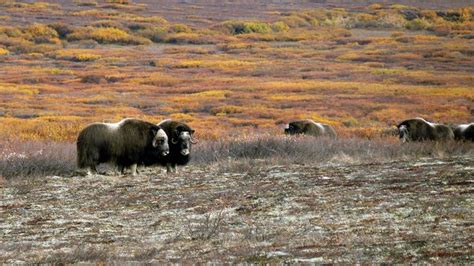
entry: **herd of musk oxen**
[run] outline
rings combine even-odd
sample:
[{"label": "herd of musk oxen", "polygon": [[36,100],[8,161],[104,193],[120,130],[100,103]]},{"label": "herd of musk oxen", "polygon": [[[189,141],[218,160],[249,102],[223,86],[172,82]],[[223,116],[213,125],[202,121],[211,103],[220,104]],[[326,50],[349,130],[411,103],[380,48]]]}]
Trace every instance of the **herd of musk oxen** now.
[{"label": "herd of musk oxen", "polygon": [[152,123],[136,119],[127,118],[117,123],[94,123],[89,125],[80,132],[77,141],[77,161],[79,168],[87,169],[87,173],[97,172],[96,167],[101,163],[110,163],[116,166],[122,175],[127,167],[131,168],[132,175],[136,175],[138,165],[162,165],[166,166],[168,172],[176,172],[176,165],[184,165],[188,163],[190,159],[191,145],[195,143],[193,136],[194,130],[184,123],[172,120],[165,120],[156,125]]},{"label": "herd of musk oxen", "polygon": [[[77,161],[79,169],[87,169],[88,174],[97,173],[96,167],[102,163],[114,164],[123,175],[126,168],[130,168],[132,175],[137,175],[137,165],[149,166],[154,165],[166,166],[168,173],[176,171],[176,165],[186,165],[190,160],[191,146],[196,143],[193,136],[195,131],[183,122],[168,119],[156,124],[136,119],[128,118],[116,123],[94,123],[89,125],[80,132],[77,141]],[[419,141],[429,140],[434,141],[457,140],[474,141],[474,123],[451,126],[429,122],[422,118],[415,118],[402,121],[397,127],[396,133],[402,142]],[[307,135],[317,137],[326,137],[335,139],[337,134],[334,128],[330,125],[319,123],[308,119],[291,121],[285,128],[284,133],[288,135]]]}]

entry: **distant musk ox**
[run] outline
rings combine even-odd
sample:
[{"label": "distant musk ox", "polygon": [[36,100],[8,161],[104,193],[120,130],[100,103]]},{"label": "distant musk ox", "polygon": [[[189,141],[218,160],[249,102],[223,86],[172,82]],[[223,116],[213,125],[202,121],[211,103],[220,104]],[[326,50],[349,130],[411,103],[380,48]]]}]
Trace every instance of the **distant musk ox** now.
[{"label": "distant musk ox", "polygon": [[143,161],[144,165],[148,165],[159,164],[167,167],[167,173],[176,172],[176,165],[186,165],[190,161],[191,151],[191,146],[197,142],[192,138],[195,131],[185,123],[169,119],[163,121],[158,124],[166,133],[168,135],[169,149],[170,151],[168,155],[163,157],[148,157]]},{"label": "distant musk ox", "polygon": [[293,135],[300,134],[308,135],[318,137],[322,137],[326,136],[332,138],[336,138],[337,136],[336,132],[332,126],[320,123],[317,123],[309,119],[304,120],[296,120],[291,122],[286,126],[285,130],[285,134]]},{"label": "distant musk ox", "polygon": [[456,140],[467,140],[474,141],[474,123],[469,123],[471,124],[464,124],[458,125],[453,127],[454,136]]},{"label": "distant musk ox", "polygon": [[82,130],[79,135],[77,141],[77,161],[79,168],[87,168],[88,174],[92,171],[96,172],[96,166],[102,163],[112,163],[119,167],[123,171],[125,167],[130,167],[134,176],[137,172],[137,164],[143,161],[146,156],[166,156],[169,152],[168,138],[164,130],[157,125],[144,121],[136,119],[125,119],[117,123],[95,123],[91,124]]},{"label": "distant musk ox", "polygon": [[422,118],[416,118],[412,119],[409,119],[402,122],[397,126],[399,133],[400,140],[403,142],[416,141],[430,140],[437,141],[446,140],[450,140],[454,139],[454,135],[452,130],[450,127],[440,124],[432,123],[427,121]]}]

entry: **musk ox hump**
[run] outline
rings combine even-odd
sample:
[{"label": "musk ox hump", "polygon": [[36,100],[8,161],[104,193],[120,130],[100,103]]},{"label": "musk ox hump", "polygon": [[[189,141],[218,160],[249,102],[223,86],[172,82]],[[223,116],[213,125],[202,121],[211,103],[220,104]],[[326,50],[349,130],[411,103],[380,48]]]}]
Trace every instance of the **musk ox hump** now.
[{"label": "musk ox hump", "polygon": [[457,126],[453,129],[454,135],[456,140],[469,140],[474,141],[474,123],[469,123],[471,124],[461,124]]},{"label": "musk ox hump", "polygon": [[416,117],[415,119],[420,121],[421,122],[422,122],[432,127],[433,129],[437,124],[438,126],[438,124],[431,122],[428,121],[421,117]]},{"label": "musk ox hump", "polygon": [[324,134],[326,130],[323,124],[319,123],[316,122],[310,119],[308,119],[308,123],[309,122],[313,124],[320,129],[322,135],[323,134]]},{"label": "musk ox hump", "polygon": [[127,121],[132,119],[130,118],[126,118],[118,122],[114,123],[100,123],[104,125],[109,129],[113,131],[116,130],[117,130]]}]

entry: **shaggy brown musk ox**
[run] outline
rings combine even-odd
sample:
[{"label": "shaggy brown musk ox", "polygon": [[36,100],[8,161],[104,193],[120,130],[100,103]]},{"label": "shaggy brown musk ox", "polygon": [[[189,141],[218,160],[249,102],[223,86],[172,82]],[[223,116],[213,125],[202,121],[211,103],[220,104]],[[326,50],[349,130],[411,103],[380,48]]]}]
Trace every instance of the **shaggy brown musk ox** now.
[{"label": "shaggy brown musk ox", "polygon": [[402,142],[416,141],[433,140],[431,141],[454,140],[454,134],[450,127],[440,124],[433,123],[429,122],[422,118],[415,118],[402,121],[397,127],[399,132],[399,137]]},{"label": "shaggy brown musk ox", "polygon": [[455,139],[458,140],[465,140],[474,141],[474,123],[469,123],[471,124],[464,124],[458,125],[453,127],[453,131]]},{"label": "shaggy brown musk ox", "polygon": [[166,156],[169,152],[168,138],[164,130],[155,124],[136,119],[125,119],[117,123],[94,123],[89,125],[80,132],[77,141],[77,162],[79,168],[87,168],[88,175],[92,171],[97,172],[96,167],[98,164],[108,162],[116,165],[123,171],[125,167],[130,167],[134,176],[137,172],[137,164],[146,159],[147,156]]},{"label": "shaggy brown musk ox", "polygon": [[158,124],[166,133],[168,135],[168,139],[170,151],[168,155],[152,158],[154,157],[147,157],[143,162],[144,165],[149,165],[158,164],[167,167],[167,173],[176,172],[176,165],[187,165],[191,158],[191,150],[192,144],[196,143],[193,137],[195,131],[185,123],[174,120],[168,119],[163,121]]},{"label": "shaggy brown musk ox", "polygon": [[325,137],[336,138],[337,134],[333,127],[329,125],[315,122],[309,119],[304,120],[296,120],[289,123],[284,130],[285,134],[294,135],[301,134],[313,136],[318,137]]}]

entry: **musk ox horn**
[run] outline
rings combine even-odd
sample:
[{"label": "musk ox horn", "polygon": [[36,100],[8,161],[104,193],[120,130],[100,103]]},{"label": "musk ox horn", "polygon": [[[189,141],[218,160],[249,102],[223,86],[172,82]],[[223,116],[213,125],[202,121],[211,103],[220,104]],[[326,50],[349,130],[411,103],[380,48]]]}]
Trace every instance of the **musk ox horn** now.
[{"label": "musk ox horn", "polygon": [[177,144],[178,142],[179,141],[174,139],[176,138],[171,138],[171,143],[173,144]]},{"label": "musk ox horn", "polygon": [[194,144],[198,143],[198,141],[193,137],[191,137],[190,140],[191,143]]}]

